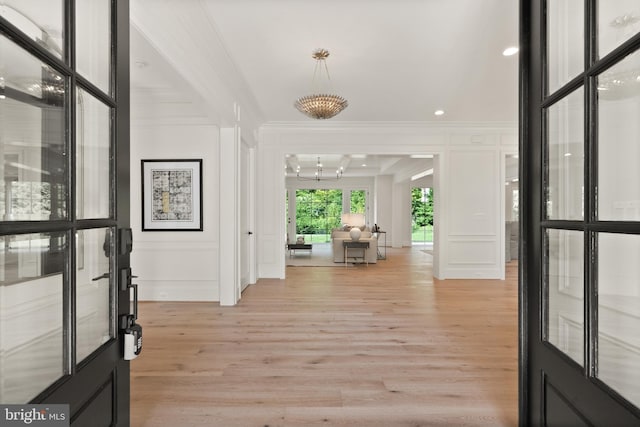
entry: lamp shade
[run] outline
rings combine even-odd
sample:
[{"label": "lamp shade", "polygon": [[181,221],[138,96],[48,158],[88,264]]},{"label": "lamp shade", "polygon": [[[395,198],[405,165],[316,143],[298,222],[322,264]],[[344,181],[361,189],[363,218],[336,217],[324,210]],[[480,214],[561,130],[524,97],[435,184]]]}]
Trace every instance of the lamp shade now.
[{"label": "lamp shade", "polygon": [[364,214],[358,213],[342,213],[341,218],[342,224],[346,224],[355,227],[360,227],[365,225],[365,218]]}]

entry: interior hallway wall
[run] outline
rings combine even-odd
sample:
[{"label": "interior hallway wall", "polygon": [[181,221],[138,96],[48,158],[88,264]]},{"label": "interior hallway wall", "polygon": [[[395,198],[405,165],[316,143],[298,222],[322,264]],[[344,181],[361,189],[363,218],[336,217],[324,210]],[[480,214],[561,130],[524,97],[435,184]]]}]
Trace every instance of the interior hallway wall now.
[{"label": "interior hallway wall", "polygon": [[[378,224],[381,230],[386,232],[386,244],[389,248],[392,244],[393,234],[392,226],[393,222],[392,205],[393,183],[393,175],[380,175],[375,178],[374,223]],[[384,244],[384,236],[382,242],[379,242],[379,246]]]},{"label": "interior hallway wall", "polygon": [[[219,301],[219,216],[220,209],[219,196],[220,178],[218,173],[219,163],[219,128],[211,125],[151,125],[145,126],[131,126],[131,224],[133,231],[133,251],[131,255],[131,265],[138,284],[139,300],[196,301]],[[141,159],[203,159],[203,231],[165,232],[141,231]]]}]

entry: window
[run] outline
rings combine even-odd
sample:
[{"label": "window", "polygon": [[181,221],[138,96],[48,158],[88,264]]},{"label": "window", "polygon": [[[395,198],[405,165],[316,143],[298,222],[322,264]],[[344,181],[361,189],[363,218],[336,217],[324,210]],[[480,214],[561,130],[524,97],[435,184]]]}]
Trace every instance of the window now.
[{"label": "window", "polygon": [[366,214],[366,194],[365,190],[351,190],[350,195],[350,213],[357,213]]},{"label": "window", "polygon": [[318,242],[329,242],[331,230],[341,225],[342,201],[342,190],[332,189],[304,189],[302,190],[296,190],[296,235],[305,235],[307,243]]}]

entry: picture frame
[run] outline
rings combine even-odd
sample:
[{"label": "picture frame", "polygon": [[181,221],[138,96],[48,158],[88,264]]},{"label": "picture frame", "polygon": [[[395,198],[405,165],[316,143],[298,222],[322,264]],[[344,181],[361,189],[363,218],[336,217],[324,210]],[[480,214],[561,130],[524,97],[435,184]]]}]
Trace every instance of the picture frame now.
[{"label": "picture frame", "polygon": [[203,196],[202,175],[202,159],[142,159],[141,163],[142,183],[142,231],[203,231],[203,213],[202,200]]}]

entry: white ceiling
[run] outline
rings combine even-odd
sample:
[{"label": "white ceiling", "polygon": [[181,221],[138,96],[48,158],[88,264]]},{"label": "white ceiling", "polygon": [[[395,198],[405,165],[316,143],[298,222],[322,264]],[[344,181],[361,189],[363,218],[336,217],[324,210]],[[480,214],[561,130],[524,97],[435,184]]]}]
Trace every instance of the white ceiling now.
[{"label": "white ceiling", "polygon": [[[332,53],[327,61],[334,91],[349,100],[349,107],[330,121],[378,121],[517,122],[517,56],[503,57],[502,50],[517,43],[517,2],[499,0],[132,0],[132,87],[134,91],[144,88],[148,96],[153,84],[165,92],[156,95],[177,102],[207,102],[206,83],[197,77],[232,74],[236,86],[243,86],[245,104],[254,103],[255,115],[263,122],[313,122],[293,107],[295,99],[309,92],[315,62],[310,55],[317,48],[326,48]],[[186,100],[184,88],[170,96],[157,77],[167,75],[184,78],[193,88]],[[213,57],[212,52],[224,52],[225,64]],[[433,112],[442,108],[447,114],[436,118]],[[135,63],[143,63],[147,66],[139,69]],[[198,54],[188,56],[190,49]]]},{"label": "white ceiling", "polygon": [[[350,106],[339,115],[323,123],[366,122],[437,122],[456,123],[500,122],[517,123],[517,76],[518,56],[504,57],[501,52],[507,47],[517,45],[517,2],[502,0],[131,0],[131,56],[132,120],[159,119],[203,123],[222,121],[218,105],[240,104],[256,125],[286,123],[311,124],[315,121],[298,112],[293,105],[296,99],[310,92],[315,62],[310,55],[316,48],[326,48],[332,53],[327,61],[334,92],[348,100]],[[403,156],[369,156],[365,159],[344,155],[324,156],[320,159],[326,166],[325,171],[343,165],[346,176],[370,176],[383,173],[410,179],[411,175],[430,168],[431,161]],[[312,173],[318,157],[291,154],[287,161],[291,174],[298,165]],[[446,112],[437,118],[433,113],[440,108]]]}]

